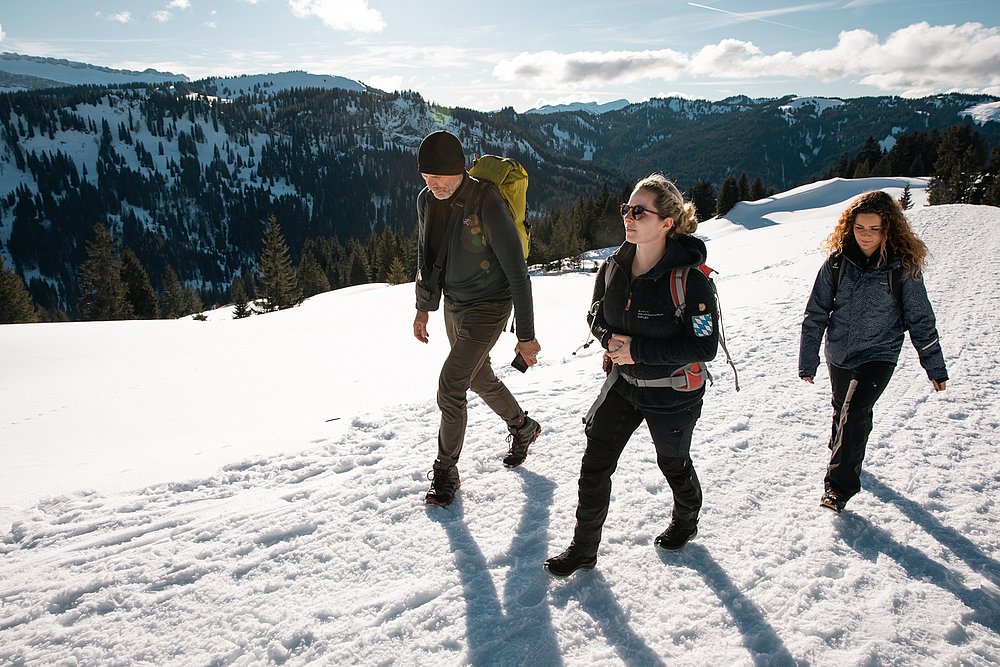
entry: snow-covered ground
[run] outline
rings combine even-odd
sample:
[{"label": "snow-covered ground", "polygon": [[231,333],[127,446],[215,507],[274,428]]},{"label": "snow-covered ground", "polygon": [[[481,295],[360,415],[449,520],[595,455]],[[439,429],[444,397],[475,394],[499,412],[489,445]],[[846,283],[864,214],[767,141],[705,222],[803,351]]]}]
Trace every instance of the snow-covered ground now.
[{"label": "snow-covered ground", "polygon": [[927,276],[951,377],[946,392],[934,394],[909,344],[878,410],[861,493],[841,516],[819,508],[829,415],[827,377],[810,386],[796,379],[797,338],[804,304],[823,256],[819,248],[844,202],[871,184],[899,194],[905,179],[816,183],[702,225],[723,302],[725,324],[743,390],[734,392],[732,372],[718,360],[692,450],[706,494],[699,536],[679,553],[658,553],[651,543],[670,518],[670,494],[641,427],[622,458],[597,569],[560,580],[548,576],[541,562],[566,546],[572,532],[577,473],[584,444],[580,420],[602,383],[597,345],[573,355],[584,338],[592,274],[568,273],[533,278],[542,363],[523,376],[507,366],[515,340],[507,333],[493,353],[494,366],[544,430],[521,469],[503,468],[505,426],[476,398],[471,399],[460,495],[450,508],[425,507],[426,476],[435,452],[437,371],[447,348],[440,315],[433,316],[428,347],[411,338],[412,286],[367,286],[320,295],[289,311],[234,322],[225,310],[198,321],[6,325],[0,331],[0,664],[381,665],[994,665],[1000,660],[1000,437],[1000,293],[1000,209],[957,205],[913,209],[911,219],[934,253]]}]

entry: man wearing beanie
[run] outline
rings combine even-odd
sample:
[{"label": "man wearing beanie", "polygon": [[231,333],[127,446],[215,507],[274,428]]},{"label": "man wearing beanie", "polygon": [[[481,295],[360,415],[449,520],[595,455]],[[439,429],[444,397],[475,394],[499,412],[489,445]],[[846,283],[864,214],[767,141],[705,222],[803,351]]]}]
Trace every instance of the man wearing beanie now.
[{"label": "man wearing beanie", "polygon": [[429,311],[437,310],[444,295],[444,324],[451,348],[440,373],[437,400],[441,412],[437,456],[430,476],[432,483],[425,502],[447,507],[461,484],[457,464],[462,450],[467,422],[467,390],[472,389],[508,425],[510,450],[502,462],[510,468],[521,464],[541,428],[524,410],[491,368],[490,352],[505,328],[513,309],[518,342],[514,351],[529,365],[536,364],[540,346],[535,339],[531,287],[521,243],[509,208],[495,187],[472,177],[466,172],[464,150],[458,138],[446,131],[435,131],[423,139],[418,150],[418,169],[427,186],[417,196],[418,242],[418,273],[416,281],[416,316],[412,327],[415,338],[427,343]]}]

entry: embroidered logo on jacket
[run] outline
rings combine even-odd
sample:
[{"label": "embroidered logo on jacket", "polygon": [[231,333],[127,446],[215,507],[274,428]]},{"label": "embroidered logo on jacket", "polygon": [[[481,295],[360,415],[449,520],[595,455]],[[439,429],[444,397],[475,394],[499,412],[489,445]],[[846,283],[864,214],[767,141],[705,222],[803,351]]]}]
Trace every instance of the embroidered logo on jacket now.
[{"label": "embroidered logo on jacket", "polygon": [[700,337],[707,337],[712,335],[713,331],[712,314],[705,314],[703,315],[697,315],[692,318],[692,324],[695,336]]}]

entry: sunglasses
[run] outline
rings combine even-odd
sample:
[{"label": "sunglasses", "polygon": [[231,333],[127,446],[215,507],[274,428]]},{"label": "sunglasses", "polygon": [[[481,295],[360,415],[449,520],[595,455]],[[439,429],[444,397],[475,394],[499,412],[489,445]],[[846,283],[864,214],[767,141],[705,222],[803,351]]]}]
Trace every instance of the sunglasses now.
[{"label": "sunglasses", "polygon": [[622,203],[619,208],[620,214],[623,218],[629,215],[635,220],[639,220],[645,213],[650,213],[662,219],[667,218],[654,210],[647,209],[641,205],[630,205],[626,203]]}]

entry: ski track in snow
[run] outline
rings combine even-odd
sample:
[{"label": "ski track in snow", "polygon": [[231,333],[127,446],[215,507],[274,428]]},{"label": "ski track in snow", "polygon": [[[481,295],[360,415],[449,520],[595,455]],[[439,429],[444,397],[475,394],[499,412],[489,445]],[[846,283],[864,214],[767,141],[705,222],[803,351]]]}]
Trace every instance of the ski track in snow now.
[{"label": "ski track in snow", "polygon": [[[553,579],[542,569],[542,560],[565,547],[571,537],[583,440],[581,420],[602,382],[597,345],[575,356],[549,343],[541,326],[542,362],[526,378],[494,363],[544,430],[521,469],[503,469],[506,428],[472,395],[459,498],[446,510],[423,505],[439,416],[432,397],[357,415],[342,436],[319,440],[295,453],[249,457],[201,479],[118,493],[86,491],[50,497],[17,512],[0,548],[0,664],[75,664],[242,665],[273,664],[668,665],[993,665],[1000,655],[1000,542],[998,534],[1000,367],[997,362],[1000,210],[949,205],[912,211],[910,217],[934,254],[927,276],[951,377],[946,393],[934,394],[908,340],[889,388],[877,406],[862,491],[839,517],[818,507],[829,427],[829,386],[823,366],[813,387],[795,377],[800,316],[822,256],[816,246],[829,230],[830,221],[789,223],[724,236],[715,264],[747,266],[718,277],[726,328],[743,389],[737,394],[720,352],[692,450],[706,496],[698,537],[678,553],[658,553],[651,541],[669,522],[670,494],[643,426],[622,456],[597,569],[565,579]],[[537,308],[553,293],[587,304],[591,281],[576,280],[571,291],[546,292],[546,280],[535,281]]]}]

